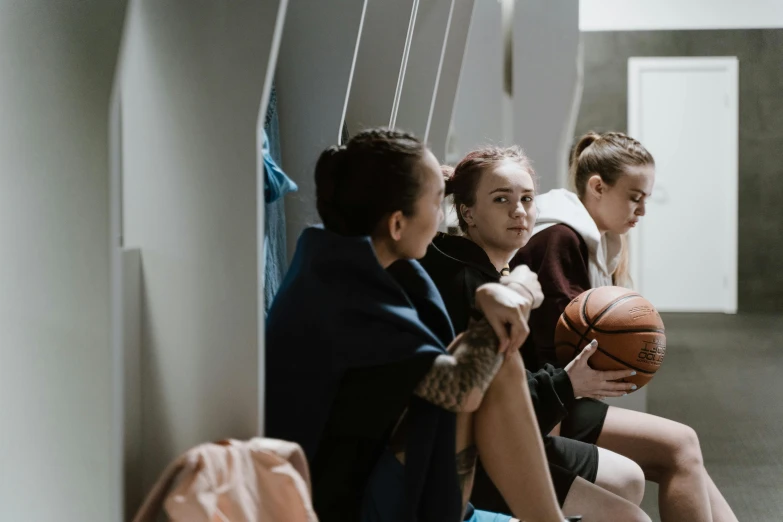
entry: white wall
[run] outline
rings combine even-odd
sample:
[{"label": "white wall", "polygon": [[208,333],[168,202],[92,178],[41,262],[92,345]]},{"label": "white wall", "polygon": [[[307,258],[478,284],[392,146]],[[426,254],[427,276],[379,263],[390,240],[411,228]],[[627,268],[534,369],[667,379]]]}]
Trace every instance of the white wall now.
[{"label": "white wall", "polygon": [[0,520],[101,522],[114,519],[118,508],[112,464],[112,403],[109,311],[108,106],[125,9],[124,0],[85,0],[78,2],[53,2],[49,0],[27,0],[0,4],[0,218],[0,449]]},{"label": "white wall", "polygon": [[506,130],[504,122],[508,115],[503,113],[506,106],[504,102],[505,94],[503,88],[503,40],[500,2],[492,0],[476,0],[473,8],[461,72],[459,78],[453,112],[451,142],[447,153],[449,162],[459,161],[468,152],[486,144],[510,145],[511,137]]},{"label": "white wall", "polygon": [[513,15],[513,142],[523,148],[532,160],[539,179],[539,187],[542,192],[564,186],[567,176],[568,156],[581,97],[579,70],[580,47],[579,16],[578,5],[572,0],[530,0],[516,3]]},{"label": "white wall", "polygon": [[779,0],[747,0],[743,1],[731,0],[580,0],[580,30],[585,31],[605,31],[683,29],[732,29],[777,28],[783,27],[783,2]]},{"label": "white wall", "polygon": [[123,66],[121,93],[122,106],[124,246],[141,250],[142,272],[142,430],[144,483],[147,488],[169,461],[192,445],[225,437],[248,438],[257,434],[262,403],[260,394],[259,319],[257,161],[256,131],[278,2],[199,2],[196,10],[190,0],[144,1],[132,1]]}]

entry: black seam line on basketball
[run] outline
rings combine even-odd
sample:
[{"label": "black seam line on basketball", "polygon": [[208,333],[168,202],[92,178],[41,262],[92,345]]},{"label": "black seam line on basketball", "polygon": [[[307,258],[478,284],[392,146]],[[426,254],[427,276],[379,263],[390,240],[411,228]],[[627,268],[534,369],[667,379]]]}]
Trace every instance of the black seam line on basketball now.
[{"label": "black seam line on basketball", "polygon": [[[564,311],[561,315],[564,321],[571,330],[577,333],[579,333],[576,327],[570,320]],[[578,355],[579,349],[578,345],[574,345],[571,343],[567,343],[573,347],[574,352],[574,356]],[[580,340],[579,345],[582,341],[582,338],[580,336]]]},{"label": "black seam line on basketball", "polygon": [[586,313],[587,300],[594,289],[590,289],[592,290],[587,294],[583,303],[583,317],[587,325],[587,329],[581,336],[578,345],[580,345],[587,340],[587,337],[590,331],[594,329],[594,325],[610,310],[620,303],[634,297],[641,297],[640,294],[636,293],[629,294],[616,300],[602,311],[600,312],[593,322],[589,322]]},{"label": "black seam line on basketball", "polygon": [[615,330],[606,330],[596,327],[592,327],[592,331],[593,330],[600,333],[611,334],[616,334],[639,333],[656,333],[665,334],[665,330],[656,328],[641,328],[637,329]]},{"label": "black seam line on basketball", "polygon": [[617,362],[621,363],[629,368],[638,372],[654,376],[655,372],[646,371],[636,367],[616,357],[610,353],[598,347],[597,350],[606,356]]},{"label": "black seam line on basketball", "polygon": [[569,328],[576,333],[579,333],[577,328],[576,327],[570,320],[565,312],[564,311],[561,315],[561,316]]},{"label": "black seam line on basketball", "polygon": [[[574,349],[574,353],[575,357],[579,351],[578,345],[579,347],[587,338],[587,336],[592,328],[592,324],[587,316],[586,310],[589,298],[595,289],[590,289],[585,296],[581,306],[581,311],[583,319],[587,327],[585,331],[580,337],[580,339],[577,345]],[[577,332],[576,328],[572,328]]]},{"label": "black seam line on basketball", "polygon": [[602,311],[598,315],[595,319],[590,325],[591,329],[599,322],[601,318],[607,314],[608,312],[619,304],[625,301],[634,297],[643,297],[637,293],[632,293],[619,298],[612,303]]},{"label": "black seam line on basketball", "polygon": [[[634,370],[645,374],[654,375],[655,372],[651,372],[640,369],[633,366],[620,359],[615,357],[609,353],[604,350],[599,348],[598,350],[605,355],[610,358],[620,363],[629,368]],[[555,348],[562,346],[567,346],[572,348],[576,351],[578,351],[578,347],[572,343],[564,341],[559,343],[555,344]]]},{"label": "black seam line on basketball", "polygon": [[587,318],[586,310],[587,302],[590,296],[595,289],[590,289],[585,296],[585,297],[580,308],[581,314],[586,325],[588,325],[588,330],[590,326],[590,321],[588,317]]}]

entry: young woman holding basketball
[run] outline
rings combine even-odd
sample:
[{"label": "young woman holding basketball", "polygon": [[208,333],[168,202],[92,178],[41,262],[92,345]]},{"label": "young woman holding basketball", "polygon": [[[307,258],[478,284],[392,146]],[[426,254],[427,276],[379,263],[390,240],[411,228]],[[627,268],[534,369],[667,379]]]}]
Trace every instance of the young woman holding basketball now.
[{"label": "young woman holding basketball", "polygon": [[[583,473],[585,465],[571,469],[579,475],[570,486],[564,507],[567,515],[571,503],[608,509],[609,503],[596,500],[607,497],[607,491],[637,502],[641,500],[642,490],[629,494],[629,486],[640,482],[638,477],[621,457],[617,464],[607,458],[620,454],[642,466],[645,477],[661,484],[660,504],[663,520],[737,520],[704,469],[697,437],[691,428],[660,418],[610,407],[601,402],[563,397],[562,402],[569,410],[560,430],[561,434],[584,443],[592,443],[615,452],[601,452],[595,485]],[[507,150],[488,149],[469,154],[457,167],[447,185],[448,192],[453,191],[463,237],[438,236],[423,261],[440,288],[455,324],[470,311],[469,288],[481,281],[499,279],[506,263],[515,250],[527,242],[537,213],[536,204],[542,199],[535,197],[530,168],[527,159]],[[564,278],[566,291],[574,293],[564,297],[553,292],[547,279],[563,271],[580,259],[588,260],[587,251],[570,251],[561,245],[551,244],[542,249],[554,258],[552,273],[542,275],[545,298],[543,313],[555,304],[554,322],[541,321],[541,313],[534,311],[531,316],[531,340],[549,339],[551,347],[557,318],[572,297],[591,287],[585,275],[582,287],[578,278]],[[575,390],[591,388],[593,392],[576,391],[576,395],[598,397],[621,395],[623,391],[603,373],[590,370],[586,363],[594,347],[588,347],[567,368]],[[608,162],[623,170],[635,164],[618,154]],[[651,171],[653,159],[645,152],[642,163]],[[509,170],[515,163],[523,172],[513,177]],[[550,457],[550,465],[557,490],[557,465],[553,466]],[[610,217],[620,214],[617,209],[603,209]],[[607,473],[600,473],[605,466],[616,468]],[[575,462],[571,453],[565,460],[566,464]],[[651,186],[639,188],[648,194]],[[516,262],[529,250],[525,247]],[[540,360],[527,352],[528,359]],[[478,482],[475,493],[481,493]],[[569,477],[561,468],[561,476]],[[617,470],[631,471],[624,475]],[[605,517],[619,520],[623,517]],[[613,505],[623,505],[615,500]]]},{"label": "young woman holding basketball", "polygon": [[[571,158],[571,180],[576,192],[553,190],[536,198],[538,217],[533,236],[511,261],[511,267],[524,264],[538,274],[545,296],[544,304],[530,315],[531,334],[522,350],[526,363],[532,370],[547,363],[555,363],[554,338],[556,324],[563,310],[572,299],[587,289],[608,285],[629,286],[627,251],[624,247],[624,236],[646,214],[646,204],[653,190],[655,175],[655,164],[652,156],[639,142],[623,134],[611,132],[602,134],[588,133],[577,142]],[[592,422],[597,426],[595,444],[625,456],[637,463],[643,469],[646,479],[659,483],[659,505],[662,521],[737,521],[736,517],[705,469],[697,435],[690,427],[663,418],[624,409],[604,406]],[[486,242],[483,223],[479,220],[471,232]]]},{"label": "young woman holding basketball", "polygon": [[[466,328],[470,318],[475,315],[473,294],[480,285],[504,280],[508,261],[529,239],[535,222],[535,186],[529,161],[519,148],[487,148],[470,153],[454,170],[444,166],[447,194],[453,194],[460,210],[459,220],[464,236],[437,235],[421,262],[439,289],[456,329]],[[632,388],[630,384],[610,381],[630,376],[631,372],[595,372],[585,364],[589,351],[564,370],[547,365],[534,374],[528,372],[527,377],[539,425],[544,436],[547,459],[558,499],[566,515],[581,514],[586,522],[611,520],[650,521],[639,507],[644,492],[644,476],[638,465],[626,458],[592,444],[601,428],[595,420],[603,416],[605,404],[589,399],[576,400],[576,396],[623,395]],[[480,466],[471,500],[481,509],[505,511],[504,500]],[[548,436],[549,432],[565,418],[564,437]],[[507,397],[508,401],[517,401],[516,397]]]}]

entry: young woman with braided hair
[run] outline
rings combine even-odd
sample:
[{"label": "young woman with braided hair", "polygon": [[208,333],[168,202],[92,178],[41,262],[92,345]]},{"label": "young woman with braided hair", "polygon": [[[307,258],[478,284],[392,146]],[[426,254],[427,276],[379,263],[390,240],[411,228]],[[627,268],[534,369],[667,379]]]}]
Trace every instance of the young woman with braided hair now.
[{"label": "young woman with braided hair", "polygon": [[364,522],[507,521],[510,517],[478,511],[467,505],[476,457],[480,457],[493,480],[505,493],[513,515],[528,522],[562,522],[562,516],[547,472],[543,448],[525,381],[522,359],[514,354],[527,336],[526,316],[542,299],[535,275],[522,266],[505,280],[476,287],[474,298],[484,317],[465,327],[456,339],[441,297],[416,259],[423,256],[441,221],[444,184],[437,160],[416,137],[392,130],[377,129],[360,132],[344,146],[330,148],[321,155],[315,168],[317,207],[324,225],[303,231],[289,271],[269,313],[266,331],[266,435],[301,444],[311,465],[314,508],[322,522]]},{"label": "young woman with braided hair", "polygon": [[[556,363],[553,350],[555,325],[565,306],[575,297],[587,289],[607,285],[631,286],[628,270],[628,251],[625,247],[625,236],[647,212],[646,204],[654,189],[655,165],[653,157],[637,140],[619,132],[597,133],[591,132],[580,138],[571,155],[571,186],[576,191],[554,190],[537,198],[538,218],[530,240],[511,261],[511,266],[527,265],[539,275],[546,298],[544,304],[531,315],[531,334],[523,350],[524,360],[535,368],[547,363]],[[659,484],[659,507],[662,521],[737,521],[736,517],[705,469],[697,434],[689,426],[648,414],[604,405],[602,411],[593,412],[593,424],[600,427],[587,441],[625,456],[638,464],[647,479]],[[594,397],[601,398],[610,394],[599,393]],[[585,360],[589,352],[579,355]]]}]

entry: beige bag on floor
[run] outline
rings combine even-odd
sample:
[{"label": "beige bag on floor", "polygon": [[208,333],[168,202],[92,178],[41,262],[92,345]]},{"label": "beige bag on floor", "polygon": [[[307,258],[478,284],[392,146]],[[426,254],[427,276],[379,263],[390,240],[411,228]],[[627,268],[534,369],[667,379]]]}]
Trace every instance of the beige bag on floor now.
[{"label": "beige bag on floor", "polygon": [[172,522],[318,522],[312,507],[309,474],[306,458],[300,446],[294,443],[273,439],[255,438],[248,441],[231,440],[205,444],[192,448],[167,467],[134,518],[134,522],[151,522],[157,519],[162,507]]}]

